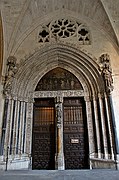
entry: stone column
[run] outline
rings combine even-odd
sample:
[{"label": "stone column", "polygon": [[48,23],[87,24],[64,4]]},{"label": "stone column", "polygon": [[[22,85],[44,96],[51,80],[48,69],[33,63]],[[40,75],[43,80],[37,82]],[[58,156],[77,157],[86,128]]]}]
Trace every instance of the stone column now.
[{"label": "stone column", "polygon": [[[2,119],[1,124],[1,131],[0,138],[1,142],[0,145],[1,145],[0,148],[1,148],[0,151],[2,156],[4,154],[4,150],[5,146],[4,147],[5,141],[5,137],[6,131],[7,121],[8,109],[9,99],[6,99],[5,97],[4,104],[3,108],[4,107],[3,115],[1,119]],[[4,134],[3,132],[4,130]]]},{"label": "stone column", "polygon": [[91,101],[89,97],[85,97],[86,106],[87,120],[88,134],[89,148],[89,157],[90,165],[90,169],[92,169],[91,160],[91,158],[93,158],[95,154],[95,150],[94,137],[93,125],[92,114],[91,105]]},{"label": "stone column", "polygon": [[63,170],[65,169],[64,164],[64,158],[63,143],[63,99],[62,97],[58,97],[57,96],[55,105],[56,111],[56,153],[55,157],[56,161],[55,168],[59,170]]},{"label": "stone column", "polygon": [[116,147],[115,151],[115,155],[116,169],[119,170],[119,140],[117,134],[117,129],[118,131],[116,124],[115,116],[114,111],[112,98],[111,93],[109,97],[110,102],[111,112],[113,124],[114,130],[114,134],[115,142],[114,140],[115,144],[115,149]]},{"label": "stone column", "polygon": [[24,103],[25,102],[21,101],[21,105],[20,114],[20,123],[19,136],[19,156],[21,157],[22,152],[22,148],[23,134],[23,128],[24,122],[23,124],[24,120],[23,122],[24,114]]},{"label": "stone column", "polygon": [[16,99],[15,113],[14,120],[14,124],[13,137],[13,151],[12,149],[13,158],[13,160],[16,154],[17,143],[17,139],[18,125],[19,111],[20,106],[20,102],[17,100]]},{"label": "stone column", "polygon": [[21,132],[22,134],[21,147],[23,154],[24,152],[24,148],[22,147],[26,147],[25,146],[24,142],[25,144],[25,138],[24,140],[25,136],[24,138],[25,125],[26,118],[25,120],[26,117],[25,116],[26,111],[25,113],[26,109],[26,103],[24,101],[23,104],[22,117],[23,121],[22,122],[22,128]]},{"label": "stone column", "polygon": [[100,132],[99,122],[98,113],[97,101],[96,97],[93,97],[94,111],[95,121],[96,131],[97,143],[98,157],[99,158],[101,158],[101,145]]},{"label": "stone column", "polygon": [[1,97],[0,108],[0,120],[1,118],[0,125],[0,141],[2,137],[2,133],[3,121],[4,112],[5,108],[4,110],[5,106],[5,101],[7,100],[3,99],[2,98],[1,96],[0,99]]},{"label": "stone column", "polygon": [[14,144],[15,138],[16,126],[15,127],[16,123],[16,117],[17,111],[16,113],[17,109],[17,105],[18,103],[16,97],[15,99],[16,102],[15,105],[14,118],[14,127],[13,132],[12,145],[12,154],[11,152],[12,156],[12,161],[14,159],[15,153],[15,142]]},{"label": "stone column", "polygon": [[12,98],[11,103],[11,108],[10,112],[11,110],[10,115],[10,122],[9,135],[9,142],[8,143],[9,149],[11,152],[12,155],[12,151],[10,150],[12,150],[12,146],[11,145],[13,144],[11,144],[13,136],[12,138],[12,124],[14,120],[13,117],[14,117],[13,114],[14,113],[13,110],[14,106],[13,108],[14,104],[14,100]]},{"label": "stone column", "polygon": [[[25,115],[24,119],[25,117],[25,128],[24,126],[25,130],[24,128],[25,134],[25,136],[24,139],[25,137],[24,142],[24,155],[26,152],[26,144],[27,130],[27,112],[28,106],[28,102],[25,102],[25,112],[24,117]],[[33,122],[33,116],[32,118],[32,122]],[[34,123],[32,123],[32,124],[33,124]],[[32,141],[31,140],[31,142],[32,142]],[[23,144],[22,145],[23,147]]]},{"label": "stone column", "polygon": [[113,161],[114,159],[114,152],[113,145],[113,141],[112,137],[113,137],[112,133],[111,122],[111,112],[110,111],[108,97],[106,93],[105,94],[105,100],[106,110],[107,120],[109,132],[109,136],[111,148],[111,157]]},{"label": "stone column", "polygon": [[11,128],[10,130],[11,124],[12,111],[13,107],[13,101],[10,97],[9,100],[8,105],[7,118],[6,124],[7,122],[6,127],[5,139],[4,148],[4,158],[6,158],[7,147],[11,144],[9,144],[10,140],[10,136]]},{"label": "stone column", "polygon": [[105,122],[104,109],[103,103],[102,96],[100,93],[98,96],[99,97],[99,101],[100,111],[101,121],[102,131],[103,139],[104,151],[104,155],[105,159],[108,159],[108,151],[107,138],[106,127]]}]

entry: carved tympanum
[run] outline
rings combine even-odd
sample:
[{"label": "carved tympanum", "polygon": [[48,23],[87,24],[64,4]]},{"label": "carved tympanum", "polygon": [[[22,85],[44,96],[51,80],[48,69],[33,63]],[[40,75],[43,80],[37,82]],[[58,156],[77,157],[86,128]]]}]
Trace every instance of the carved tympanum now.
[{"label": "carved tympanum", "polygon": [[49,91],[66,90],[83,90],[83,88],[81,84],[78,80],[73,74],[66,70],[61,68],[56,68],[52,70],[47,73],[39,82],[36,88],[36,91]]}]

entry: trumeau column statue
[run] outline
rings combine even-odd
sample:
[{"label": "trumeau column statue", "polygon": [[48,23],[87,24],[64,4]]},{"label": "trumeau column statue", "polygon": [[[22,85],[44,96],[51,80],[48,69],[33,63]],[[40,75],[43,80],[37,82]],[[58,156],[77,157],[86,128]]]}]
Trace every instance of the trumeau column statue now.
[{"label": "trumeau column statue", "polygon": [[56,144],[57,150],[56,148],[55,164],[55,168],[59,170],[64,170],[64,159],[63,144],[63,98],[61,97],[56,97],[55,107],[56,109]]}]

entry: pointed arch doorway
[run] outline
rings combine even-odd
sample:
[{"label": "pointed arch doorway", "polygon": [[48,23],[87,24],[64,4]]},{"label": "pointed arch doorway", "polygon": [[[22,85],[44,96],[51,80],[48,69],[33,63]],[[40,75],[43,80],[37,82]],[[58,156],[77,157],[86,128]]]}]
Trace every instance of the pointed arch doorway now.
[{"label": "pointed arch doorway", "polygon": [[[81,84],[78,80],[73,74],[66,70],[61,68],[55,68],[42,77],[38,84],[37,83],[36,92],[39,93],[44,94],[43,97],[35,99],[34,108],[33,134],[32,151],[32,169],[81,169],[88,168],[88,152],[89,154],[88,145],[87,124],[86,119],[86,115],[85,104],[83,95],[83,88]],[[50,92],[50,99],[48,96]]]}]

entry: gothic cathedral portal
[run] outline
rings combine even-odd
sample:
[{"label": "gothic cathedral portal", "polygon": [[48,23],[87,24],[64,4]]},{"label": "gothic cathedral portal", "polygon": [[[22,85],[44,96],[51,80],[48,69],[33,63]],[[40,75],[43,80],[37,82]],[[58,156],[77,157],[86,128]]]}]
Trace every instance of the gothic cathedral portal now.
[{"label": "gothic cathedral portal", "polygon": [[60,95],[52,97],[36,98],[34,105],[34,114],[33,131],[32,154],[32,168],[35,169],[84,169],[88,168],[88,152],[89,154],[88,145],[88,138],[86,117],[86,113],[85,106],[84,97],[74,97],[63,95],[68,91],[72,92],[76,90],[83,91],[82,86],[78,80],[74,75],[67,71],[61,68],[55,68],[44,76],[40,81],[37,86],[35,91],[42,91],[46,92],[50,91],[57,94],[60,90]]},{"label": "gothic cathedral portal", "polygon": [[[9,90],[9,78],[4,86],[5,102],[4,107],[3,122],[1,136],[1,146],[0,153],[4,163],[8,155],[9,157],[10,166],[14,166],[14,163],[19,164],[23,167],[27,167],[32,169],[59,170],[72,169],[115,168],[115,146],[112,116],[111,101],[112,81],[110,67],[109,57],[106,53],[100,57],[101,69],[98,63],[77,48],[55,42],[55,43],[40,49],[30,58],[26,59],[25,63],[19,66],[14,78],[10,79],[11,84]],[[8,60],[7,69],[11,74],[11,69],[16,69],[17,66],[15,57],[10,57]]]}]

